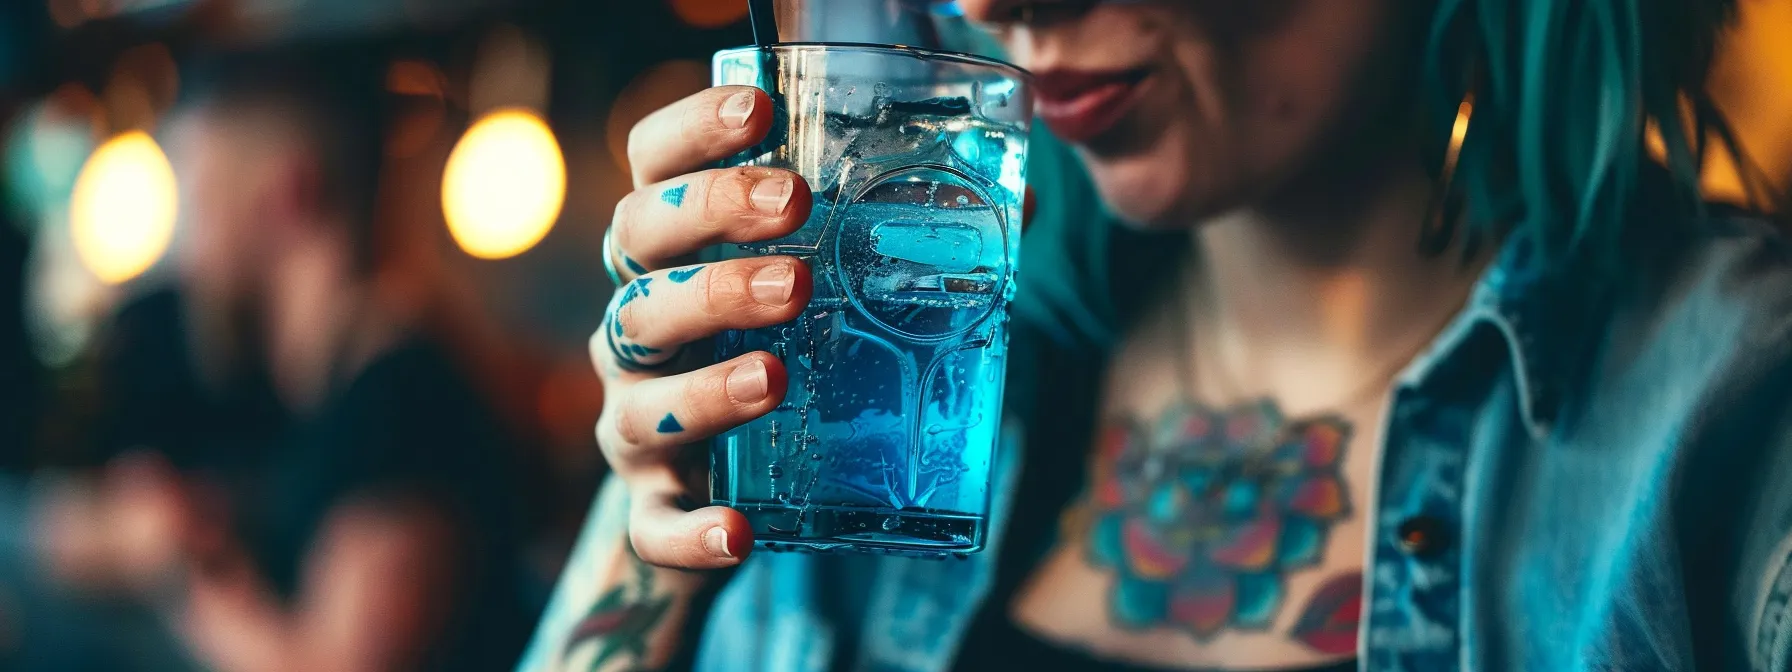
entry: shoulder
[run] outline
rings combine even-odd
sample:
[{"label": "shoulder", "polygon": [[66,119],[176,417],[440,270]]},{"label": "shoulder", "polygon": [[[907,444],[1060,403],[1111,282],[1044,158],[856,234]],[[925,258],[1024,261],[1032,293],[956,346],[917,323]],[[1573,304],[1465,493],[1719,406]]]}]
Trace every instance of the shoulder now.
[{"label": "shoulder", "polygon": [[356,409],[397,415],[425,417],[437,422],[455,419],[449,413],[472,411],[478,406],[476,388],[455,359],[441,346],[426,339],[412,338],[403,341],[374,358],[344,387],[340,401],[334,405],[338,410],[351,411]]},{"label": "shoulder", "polygon": [[1714,588],[1727,581],[1729,617],[1753,669],[1792,669],[1792,248],[1783,232],[1766,219],[1734,214],[1718,218],[1683,244],[1662,251],[1638,273],[1606,334],[1609,362],[1614,352],[1651,353],[1628,361],[1648,363],[1629,369],[1626,398],[1673,400],[1676,434],[1665,448],[1675,459],[1676,516],[1686,521],[1680,532],[1682,543],[1699,550],[1684,559],[1697,581]]},{"label": "shoulder", "polygon": [[1721,214],[1697,231],[1638,252],[1627,262],[1633,267],[1612,295],[1613,319],[1604,333],[1609,355],[1637,357],[1660,369],[1658,379],[1690,383],[1704,381],[1708,387],[1776,388],[1792,380],[1779,374],[1792,371],[1792,248],[1783,232],[1766,219],[1739,214]]}]

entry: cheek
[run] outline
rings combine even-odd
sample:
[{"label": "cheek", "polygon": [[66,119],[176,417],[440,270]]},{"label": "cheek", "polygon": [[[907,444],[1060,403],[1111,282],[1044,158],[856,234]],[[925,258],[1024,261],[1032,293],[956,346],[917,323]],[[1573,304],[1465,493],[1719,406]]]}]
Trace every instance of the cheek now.
[{"label": "cheek", "polygon": [[1299,172],[1342,137],[1367,130],[1359,127],[1365,119],[1393,112],[1380,92],[1395,73],[1381,60],[1378,49],[1390,36],[1386,9],[1381,3],[1314,0],[1273,38],[1243,45],[1238,55],[1239,73],[1232,109],[1237,145],[1244,154],[1236,158],[1268,178]]}]

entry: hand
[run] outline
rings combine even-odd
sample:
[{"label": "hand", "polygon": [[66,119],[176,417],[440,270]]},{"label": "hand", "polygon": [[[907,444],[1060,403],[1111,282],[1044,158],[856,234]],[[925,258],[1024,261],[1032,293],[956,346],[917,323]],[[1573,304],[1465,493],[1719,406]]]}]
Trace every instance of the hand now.
[{"label": "hand", "polygon": [[181,567],[187,555],[189,537],[199,526],[198,516],[182,478],[164,458],[152,451],[124,455],[107,465],[104,481],[107,513],[108,537],[113,540],[113,564],[120,577],[138,590],[153,590]]},{"label": "hand", "polygon": [[606,400],[597,428],[598,441],[615,474],[626,484],[630,498],[629,537],[639,558],[659,566],[700,569],[736,566],[752,548],[752,530],[741,513],[719,506],[684,512],[678,502],[703,497],[704,457],[692,444],[765,414],[782,402],[788,383],[783,363],[768,353],[757,352],[692,371],[682,354],[686,346],[727,330],[767,327],[795,319],[809,302],[812,286],[808,268],[794,257],[774,256],[692,265],[694,253],[712,244],[762,241],[787,235],[799,228],[811,212],[812,194],[804,179],[791,171],[752,167],[699,170],[763,140],[772,123],[771,100],[752,87],[721,87],[701,92],[650,115],[632,129],[628,149],[636,190],[619,202],[606,251],[625,280],[610,303],[603,324],[591,340],[591,355],[606,384]]}]

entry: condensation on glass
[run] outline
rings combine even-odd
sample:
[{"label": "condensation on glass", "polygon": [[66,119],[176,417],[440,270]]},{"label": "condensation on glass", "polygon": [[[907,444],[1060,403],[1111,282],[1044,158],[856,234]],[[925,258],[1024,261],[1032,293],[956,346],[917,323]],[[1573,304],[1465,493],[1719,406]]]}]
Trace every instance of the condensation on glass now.
[{"label": "condensation on glass", "polygon": [[775,327],[726,333],[717,343],[720,358],[767,350],[784,362],[790,374],[789,393],[777,411],[715,439],[711,450],[712,500],[747,514],[761,548],[876,551],[928,555],[973,553],[984,545],[1006,361],[1007,307],[1014,293],[1030,107],[1027,75],[1010,65],[970,56],[903,48],[807,44],[723,52],[714,59],[717,85],[756,85],[773,92],[778,110],[771,138],[728,163],[789,168],[805,177],[815,194],[814,210],[802,229],[780,240],[721,248],[719,257],[792,254],[806,261],[814,274],[814,299],[799,319]]}]

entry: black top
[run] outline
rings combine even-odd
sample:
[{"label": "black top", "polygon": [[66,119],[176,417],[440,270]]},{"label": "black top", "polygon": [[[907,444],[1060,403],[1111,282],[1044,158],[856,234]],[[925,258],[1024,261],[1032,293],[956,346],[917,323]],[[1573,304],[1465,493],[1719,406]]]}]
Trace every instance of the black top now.
[{"label": "black top", "polygon": [[263,491],[243,513],[249,548],[274,589],[289,600],[298,590],[305,558],[327,518],[341,505],[366,498],[399,498],[422,502],[451,521],[457,546],[450,556],[458,580],[447,629],[430,648],[429,670],[492,670],[512,666],[527,636],[531,619],[520,596],[520,567],[516,560],[515,484],[504,455],[504,433],[497,419],[449,357],[428,341],[413,338],[379,357],[337,391],[314,418],[299,424],[274,450],[253,486]]},{"label": "black top", "polygon": [[478,391],[447,353],[421,336],[406,339],[336,386],[314,417],[298,419],[284,413],[265,374],[245,366],[225,390],[211,390],[197,381],[182,301],[174,291],[161,291],[133,300],[114,320],[101,355],[102,408],[96,410],[101,461],[128,449],[154,449],[190,479],[216,486],[228,503],[235,535],[244,543],[257,570],[284,601],[299,591],[304,562],[324,522],[339,505],[360,498],[406,498],[436,509],[452,526],[458,547],[451,553],[457,572],[447,629],[429,647],[427,670],[509,670],[525,642],[535,617],[525,601],[517,548],[516,492],[503,428]]},{"label": "black top", "polygon": [[[289,421],[263,368],[228,365],[233,377],[216,390],[201,383],[188,335],[190,326],[181,295],[165,288],[138,297],[121,307],[101,338],[96,366],[99,388],[94,431],[95,454],[88,456],[94,467],[128,450],[155,450],[181,471],[230,480],[265,457],[266,446],[285,429]],[[245,355],[242,360],[259,359],[257,355]]]},{"label": "black top", "polygon": [[[1015,670],[1063,672],[1194,672],[1194,668],[1176,668],[1145,666],[1100,659],[1083,650],[1062,646],[1039,638],[1014,626],[1008,618],[981,618],[966,638],[967,646],[954,668],[960,672],[980,672],[990,670]],[[1284,668],[1285,672],[1355,672],[1357,664],[1354,659],[1315,667]]]}]

